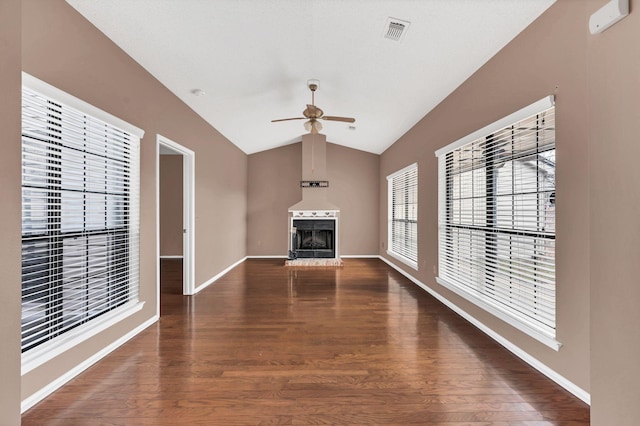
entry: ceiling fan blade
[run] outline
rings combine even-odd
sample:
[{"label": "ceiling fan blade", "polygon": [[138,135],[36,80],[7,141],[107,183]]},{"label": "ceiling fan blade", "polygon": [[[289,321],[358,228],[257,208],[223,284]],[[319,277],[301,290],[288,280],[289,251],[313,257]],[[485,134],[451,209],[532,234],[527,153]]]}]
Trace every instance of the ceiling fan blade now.
[{"label": "ceiling fan blade", "polygon": [[344,117],[332,116],[324,116],[320,119],[332,121],[337,121],[353,123],[355,122],[355,118]]},{"label": "ceiling fan blade", "polygon": [[298,117],[294,118],[289,118],[279,119],[271,120],[271,122],[289,121],[290,120],[299,120],[306,119],[306,117]]}]

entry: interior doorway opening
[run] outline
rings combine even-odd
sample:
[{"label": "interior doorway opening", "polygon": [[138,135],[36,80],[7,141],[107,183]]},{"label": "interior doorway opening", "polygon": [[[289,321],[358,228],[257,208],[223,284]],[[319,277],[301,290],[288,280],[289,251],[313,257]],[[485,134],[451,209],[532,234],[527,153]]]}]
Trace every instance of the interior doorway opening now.
[{"label": "interior doorway opening", "polygon": [[[157,236],[156,240],[157,254],[157,275],[158,313],[160,313],[160,293],[161,259],[173,260],[173,268],[181,266],[182,270],[182,295],[193,295],[195,290],[194,275],[195,268],[194,255],[194,239],[195,235],[194,220],[195,153],[191,150],[158,134],[156,146],[157,159],[156,164],[156,210]],[[160,197],[170,197],[169,203],[164,203]]]}]

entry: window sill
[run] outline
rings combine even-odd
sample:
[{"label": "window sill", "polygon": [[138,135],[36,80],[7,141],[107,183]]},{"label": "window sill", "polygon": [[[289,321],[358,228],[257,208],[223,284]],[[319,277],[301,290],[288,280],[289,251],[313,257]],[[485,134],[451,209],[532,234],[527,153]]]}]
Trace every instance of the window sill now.
[{"label": "window sill", "polygon": [[436,277],[436,281],[441,285],[505,322],[517,329],[542,343],[555,351],[559,351],[562,344],[556,340],[554,336],[542,329],[526,322],[505,310],[497,307],[491,299],[473,293],[465,290],[455,285],[440,277]]},{"label": "window sill", "polygon": [[389,250],[387,250],[387,254],[395,259],[400,261],[409,266],[417,271],[418,267],[417,262],[411,260],[403,256]]},{"label": "window sill", "polygon": [[126,318],[131,316],[143,308],[145,302],[131,302],[125,305],[105,314],[70,331],[57,338],[42,344],[22,354],[21,374],[24,375],[73,347],[85,341]]}]

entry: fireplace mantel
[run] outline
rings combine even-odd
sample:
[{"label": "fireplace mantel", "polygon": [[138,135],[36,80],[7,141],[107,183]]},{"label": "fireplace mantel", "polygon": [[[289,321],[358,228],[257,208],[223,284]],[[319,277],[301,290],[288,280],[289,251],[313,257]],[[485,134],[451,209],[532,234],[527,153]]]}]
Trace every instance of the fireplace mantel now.
[{"label": "fireplace mantel", "polygon": [[334,218],[338,216],[339,210],[290,210],[290,212],[294,218],[323,218],[327,217]]}]

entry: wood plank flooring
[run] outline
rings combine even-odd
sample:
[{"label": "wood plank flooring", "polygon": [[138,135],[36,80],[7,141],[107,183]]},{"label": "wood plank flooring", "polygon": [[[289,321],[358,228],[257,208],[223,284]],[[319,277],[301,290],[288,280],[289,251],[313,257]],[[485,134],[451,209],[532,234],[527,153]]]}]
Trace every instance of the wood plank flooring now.
[{"label": "wood plank flooring", "polygon": [[589,407],[507,351],[378,259],[346,259],[343,269],[288,269],[281,259],[249,259],[194,297],[181,296],[181,261],[163,261],[161,320],[23,415],[23,425],[246,425],[269,424],[292,425],[407,425],[411,424],[534,425],[589,424]]}]

